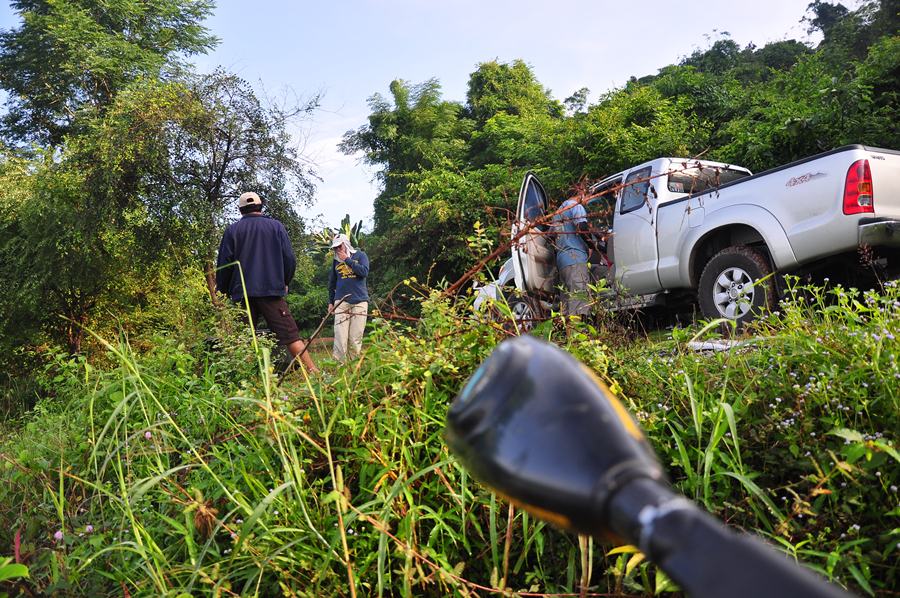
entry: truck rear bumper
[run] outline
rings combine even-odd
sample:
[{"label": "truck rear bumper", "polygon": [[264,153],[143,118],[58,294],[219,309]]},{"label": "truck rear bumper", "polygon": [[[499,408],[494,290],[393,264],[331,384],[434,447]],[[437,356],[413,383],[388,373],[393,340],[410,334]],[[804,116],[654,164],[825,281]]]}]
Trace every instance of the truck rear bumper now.
[{"label": "truck rear bumper", "polygon": [[860,246],[883,246],[900,247],[900,220],[884,220],[880,221],[864,223],[858,226],[858,237]]}]

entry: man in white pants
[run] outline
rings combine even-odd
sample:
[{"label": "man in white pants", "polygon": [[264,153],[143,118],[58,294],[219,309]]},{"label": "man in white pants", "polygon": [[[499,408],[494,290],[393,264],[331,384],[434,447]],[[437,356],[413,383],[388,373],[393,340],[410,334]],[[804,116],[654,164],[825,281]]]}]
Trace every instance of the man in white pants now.
[{"label": "man in white pants", "polygon": [[335,315],[333,357],[340,362],[345,361],[348,351],[354,356],[358,356],[361,350],[363,334],[367,317],[368,299],[366,280],[369,270],[369,261],[365,252],[353,248],[345,235],[339,234],[334,237],[331,245],[335,254],[329,278],[329,311]]}]

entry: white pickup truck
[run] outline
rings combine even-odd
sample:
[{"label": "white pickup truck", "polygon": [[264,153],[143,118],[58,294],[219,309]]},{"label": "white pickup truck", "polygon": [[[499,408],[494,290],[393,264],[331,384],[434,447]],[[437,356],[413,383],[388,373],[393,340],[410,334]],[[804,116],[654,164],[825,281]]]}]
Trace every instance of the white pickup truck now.
[{"label": "white pickup truck", "polygon": [[[586,207],[593,220],[606,218],[611,286],[620,300],[617,306],[638,307],[692,299],[698,301],[703,315],[709,318],[723,317],[744,322],[775,300],[775,283],[754,284],[773,272],[801,272],[823,267],[837,273],[863,269],[858,253],[865,247],[868,262],[895,270],[900,263],[900,152],[853,144],[753,175],[745,168],[713,162],[680,158],[660,158],[612,175],[593,186]],[[529,172],[522,183],[513,231],[512,272],[517,287],[532,297],[551,297],[558,285],[552,238],[548,235],[549,219],[555,208],[537,177]]]}]

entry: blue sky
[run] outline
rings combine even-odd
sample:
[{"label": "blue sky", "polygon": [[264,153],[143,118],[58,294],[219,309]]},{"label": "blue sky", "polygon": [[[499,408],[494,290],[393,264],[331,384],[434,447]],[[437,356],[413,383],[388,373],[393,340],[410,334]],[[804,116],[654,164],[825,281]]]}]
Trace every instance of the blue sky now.
[{"label": "blue sky", "polygon": [[[335,225],[348,211],[354,220],[370,220],[377,189],[371,182],[373,172],[335,148],[344,133],[365,123],[368,113],[367,98],[376,92],[387,94],[390,81],[398,77],[416,83],[435,76],[441,82],[446,99],[464,101],[467,78],[480,62],[492,60],[509,61],[519,58],[530,64],[540,82],[561,100],[583,86],[591,89],[591,102],[604,92],[622,85],[631,76],[654,74],[658,69],[708,45],[725,31],[741,46],[751,42],[759,46],[783,39],[809,40],[800,21],[810,0],[776,0],[691,2],[576,0],[539,1],[535,0],[347,0],[341,1],[221,0],[207,25],[221,40],[214,52],[194,60],[204,72],[221,65],[246,79],[270,97],[306,97],[322,92],[322,109],[311,119],[293,130],[307,157],[316,162],[320,176],[316,206],[304,214],[312,219],[321,214],[323,224]],[[0,8],[0,27],[8,28],[18,23],[8,4]],[[843,3],[853,9],[857,2]]]}]

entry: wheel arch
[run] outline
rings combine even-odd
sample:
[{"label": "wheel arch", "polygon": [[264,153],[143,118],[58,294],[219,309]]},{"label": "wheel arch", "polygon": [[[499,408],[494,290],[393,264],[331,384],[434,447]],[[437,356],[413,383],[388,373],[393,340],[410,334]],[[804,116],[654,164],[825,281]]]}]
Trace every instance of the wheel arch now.
[{"label": "wheel arch", "polygon": [[692,288],[697,288],[704,266],[720,251],[728,247],[742,245],[754,247],[761,250],[774,269],[774,265],[771,253],[764,237],[755,227],[745,224],[729,224],[712,229],[699,238],[692,250],[689,263],[690,280]]},{"label": "wheel arch", "polygon": [[698,283],[697,296],[700,308],[705,317],[712,318],[724,317],[733,320],[740,326],[756,318],[762,310],[771,309],[776,303],[776,286],[769,283],[756,284],[760,281],[766,279],[775,271],[770,258],[763,249],[764,245],[737,244],[728,246],[718,252],[704,267]]}]

